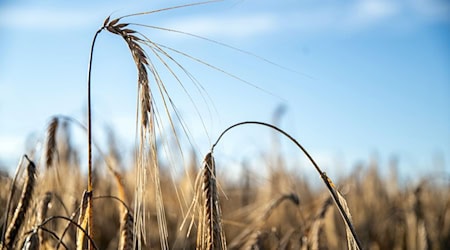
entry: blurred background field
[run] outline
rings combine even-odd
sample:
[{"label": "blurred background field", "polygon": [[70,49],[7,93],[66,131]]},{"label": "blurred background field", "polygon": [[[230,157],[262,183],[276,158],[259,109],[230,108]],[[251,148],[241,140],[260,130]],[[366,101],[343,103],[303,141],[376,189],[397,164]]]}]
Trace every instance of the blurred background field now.
[{"label": "blurred background field", "polygon": [[[229,172],[227,162],[216,156],[217,178],[220,188],[220,198],[223,215],[223,225],[229,249],[309,249],[347,249],[347,244],[343,222],[317,174],[303,175],[304,168],[313,168],[299,162],[293,167],[288,166],[286,155],[261,151],[254,159],[258,164],[254,166],[243,161],[239,166],[244,170],[238,175]],[[364,249],[448,249],[450,240],[450,212],[449,175],[434,175],[419,177],[418,182],[400,181],[396,161],[392,160],[385,173],[380,173],[379,162],[374,158],[356,167],[350,172],[340,174],[335,183],[346,199],[353,218],[353,222]],[[46,168],[44,163],[38,166],[37,183],[31,205],[36,208],[28,211],[18,244],[25,240],[24,234],[35,225],[44,198],[50,196],[45,219],[56,215],[69,216],[77,211],[86,181],[86,177],[81,170],[80,152],[61,136],[58,142],[58,159],[52,168]],[[190,163],[186,165],[187,174],[173,175],[173,169],[184,167],[160,164],[160,177],[168,228],[170,249],[194,249],[196,244],[197,216],[192,217],[188,209],[194,197],[193,181],[200,170],[203,157],[187,152],[186,157]],[[104,162],[110,164],[121,174],[127,197],[124,201],[132,208],[135,190],[136,170],[131,163],[125,162],[120,153],[120,144],[112,143],[103,156],[95,159],[94,184],[95,197],[120,196],[117,184]],[[98,249],[118,249],[121,204],[111,198],[94,199],[95,241]],[[144,249],[159,249],[158,223],[156,219],[155,190],[150,180],[145,189],[147,213],[146,235],[147,239]],[[5,209],[12,178],[2,173],[0,181],[1,188],[0,207]],[[61,236],[66,222],[55,220],[45,227]],[[64,238],[65,245],[71,249],[75,247],[75,231],[71,228]],[[45,233],[41,245],[53,249],[57,241]],[[190,220],[195,219],[191,234],[187,236]],[[37,154],[30,157],[38,159]]]}]

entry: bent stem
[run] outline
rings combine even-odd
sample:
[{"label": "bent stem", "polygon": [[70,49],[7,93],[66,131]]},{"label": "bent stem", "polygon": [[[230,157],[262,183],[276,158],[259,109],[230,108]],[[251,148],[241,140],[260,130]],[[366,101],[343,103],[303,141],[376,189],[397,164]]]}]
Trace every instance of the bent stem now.
[{"label": "bent stem", "polygon": [[[341,202],[341,195],[339,194],[330,178],[320,169],[318,165],[311,156],[301,144],[293,137],[283,130],[273,125],[264,122],[254,121],[246,121],[237,123],[229,127],[222,132],[216,141],[211,148],[211,154],[214,149],[225,133],[234,128],[242,125],[251,124],[264,126],[273,129],[287,137],[290,140],[302,151],[313,165],[317,171],[320,175],[331,195],[346,225],[346,229],[349,229],[358,249],[362,249],[361,245],[362,245],[351,222],[350,216],[345,210],[346,205]],[[352,241],[349,238],[348,241]]]},{"label": "bent stem", "polygon": [[[92,248],[96,250],[98,250],[98,248],[95,243],[92,237],[89,236],[89,232],[82,227],[81,225],[71,219],[64,216],[54,215],[56,216],[52,216],[43,221],[40,225],[37,225],[37,229],[43,229],[46,224],[54,220],[59,219],[67,221],[71,224],[75,226],[76,228],[84,233],[86,238],[88,239],[89,245],[92,245]],[[58,249],[59,244],[65,245],[64,244],[62,241],[62,237],[59,237],[57,247],[54,249]]]}]

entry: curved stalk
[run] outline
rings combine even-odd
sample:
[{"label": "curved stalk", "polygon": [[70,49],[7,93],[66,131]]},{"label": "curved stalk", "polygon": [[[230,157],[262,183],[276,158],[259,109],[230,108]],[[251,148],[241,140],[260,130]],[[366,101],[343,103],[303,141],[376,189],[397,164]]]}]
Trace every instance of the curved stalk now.
[{"label": "curved stalk", "polygon": [[340,200],[338,192],[337,192],[333,183],[330,178],[326,174],[326,173],[321,170],[318,165],[311,156],[301,144],[293,137],[283,130],[273,125],[264,122],[254,121],[246,121],[237,123],[229,127],[222,132],[216,141],[211,148],[211,154],[215,147],[223,136],[226,133],[233,128],[243,125],[250,124],[265,126],[273,129],[282,134],[291,140],[295,145],[301,149],[301,150],[307,157],[316,169],[320,175],[331,195],[346,225],[350,231],[353,238],[358,248],[358,249],[362,249],[362,245],[350,220],[349,215],[345,212],[343,204]]},{"label": "curved stalk", "polygon": [[[95,34],[93,39],[90,51],[88,68],[87,91],[87,124],[88,146],[87,144],[88,150],[88,180],[87,191],[93,193],[92,172],[92,136],[91,113],[91,75],[93,56],[94,48],[97,37],[100,33],[105,27],[104,26],[98,30]],[[93,217],[92,194],[88,200],[88,206],[87,210],[88,216],[88,225],[87,232],[89,237],[93,239]],[[88,242],[89,250],[93,250],[93,246],[91,241]]]}]

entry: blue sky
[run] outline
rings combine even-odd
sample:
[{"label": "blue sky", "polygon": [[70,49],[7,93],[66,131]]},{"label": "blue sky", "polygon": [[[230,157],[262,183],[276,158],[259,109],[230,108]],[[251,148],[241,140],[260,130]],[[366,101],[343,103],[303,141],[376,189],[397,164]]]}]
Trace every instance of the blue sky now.
[{"label": "blue sky", "polygon": [[[404,0],[398,1],[370,0],[328,1],[234,1],[230,0],[132,18],[125,21],[176,29],[213,39],[258,55],[289,69],[285,69],[244,53],[188,36],[151,29],[138,29],[153,40],[200,58],[257,86],[257,88],[177,55],[177,60],[199,79],[209,96],[202,96],[187,79],[182,80],[194,99],[195,107],[174,80],[165,72],[167,85],[198,147],[199,154],[205,154],[209,144],[227,126],[243,120],[272,121],[273,112],[280,105],[286,106],[286,112],[278,125],[299,140],[328,172],[339,174],[338,165],[345,165],[344,172],[359,161],[366,161],[375,153],[384,165],[392,155],[398,156],[403,173],[422,175],[444,170],[450,172],[450,5],[447,1]],[[188,3],[181,1],[78,1],[72,2],[50,1],[3,1],[0,5],[0,148],[0,161],[5,165],[14,167],[25,148],[25,142],[30,135],[42,136],[49,118],[56,114],[69,115],[83,122],[85,109],[87,64],[92,37],[108,15],[118,16]],[[94,125],[100,141],[104,125],[112,127],[125,147],[132,147],[135,133],[136,71],[124,41],[104,31],[98,39],[94,56],[93,79]],[[231,163],[270,149],[272,134],[266,129],[250,127],[232,132],[219,149]],[[283,144],[286,154],[297,160],[302,157],[292,146]],[[209,139],[195,110],[196,105],[205,122]],[[443,159],[444,165],[437,169],[436,159]]]}]

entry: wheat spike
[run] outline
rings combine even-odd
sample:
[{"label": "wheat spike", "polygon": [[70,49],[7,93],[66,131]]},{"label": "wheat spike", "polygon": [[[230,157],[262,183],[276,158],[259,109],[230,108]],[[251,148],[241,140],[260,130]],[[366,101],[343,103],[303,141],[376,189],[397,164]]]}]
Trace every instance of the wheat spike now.
[{"label": "wheat spike", "polygon": [[57,150],[56,137],[57,130],[59,122],[58,118],[54,117],[50,122],[47,128],[47,134],[45,144],[45,159],[46,167],[48,168],[52,167],[52,166],[54,162],[54,158]]},{"label": "wheat spike", "polygon": [[203,191],[203,205],[201,210],[202,212],[199,218],[201,220],[197,238],[197,249],[226,249],[226,245],[225,236],[222,229],[221,212],[217,187],[215,171],[215,164],[214,159],[211,153],[208,153],[204,158],[202,193]]},{"label": "wheat spike", "polygon": [[[38,225],[42,224],[45,219],[46,219],[47,213],[49,206],[50,201],[51,203],[52,196],[53,196],[51,192],[46,192],[43,199],[40,202],[38,206],[38,212],[37,210],[36,220],[35,224]],[[41,245],[45,242],[44,234],[43,230],[39,230],[38,235],[39,241]]]},{"label": "wheat spike", "polygon": [[110,22],[108,18],[105,22],[105,26],[107,30],[114,34],[120,35],[124,39],[128,46],[131,52],[138,71],[138,78],[140,102],[141,118],[141,123],[143,128],[148,128],[151,124],[151,119],[152,109],[150,96],[150,92],[147,69],[146,67],[149,63],[144,50],[139,44],[142,39],[132,34],[137,33],[133,30],[124,28],[129,25],[125,23],[118,24],[119,19],[115,19]]},{"label": "wheat spike", "polygon": [[[92,197],[92,192],[84,191],[83,194],[82,201],[80,207],[80,212],[79,216],[78,223],[82,228],[86,230],[87,229],[89,208],[88,203],[91,195]],[[77,240],[76,247],[77,245],[77,250],[81,250],[84,249],[84,242],[85,234],[82,230],[78,229],[77,232]]]},{"label": "wheat spike", "polygon": [[21,226],[24,222],[26,213],[31,202],[34,188],[35,184],[36,174],[36,169],[35,165],[32,161],[28,160],[29,161],[28,165],[26,169],[26,177],[21,196],[19,202],[6,232],[5,237],[5,245],[8,249],[12,249],[15,240],[17,236]]},{"label": "wheat spike", "polygon": [[150,164],[153,168],[153,179],[155,187],[156,197],[157,216],[161,248],[168,249],[168,233],[161,188],[159,177],[159,166],[157,160],[155,126],[155,112],[152,105],[151,90],[149,86],[149,82],[147,68],[151,70],[156,79],[158,74],[152,66],[151,68],[147,55],[139,43],[146,44],[143,40],[134,34],[138,32],[125,28],[129,25],[125,23],[119,23],[120,18],[110,21],[108,17],[104,23],[103,28],[114,34],[120,35],[126,42],[130,50],[138,72],[138,87],[139,109],[140,115],[138,119],[140,122],[139,131],[140,139],[138,157],[138,172],[136,176],[136,187],[137,191],[135,197],[135,224],[136,230],[137,242],[139,245],[141,235],[146,236],[144,215],[145,211],[145,201],[144,188],[146,185],[146,165],[150,160]]},{"label": "wheat spike", "polygon": [[132,213],[129,212],[131,211],[127,211],[123,213],[121,223],[120,229],[119,250],[132,250],[133,248],[133,242],[134,236],[133,231],[134,221]]},{"label": "wheat spike", "polygon": [[361,249],[361,244],[359,240],[356,236],[356,233],[353,224],[351,215],[347,203],[345,199],[342,195],[337,189],[331,179],[327,176],[325,172],[321,172],[321,177],[328,189],[334,201],[337,206],[341,216],[343,218],[346,232],[348,249],[354,249],[356,250]]}]

